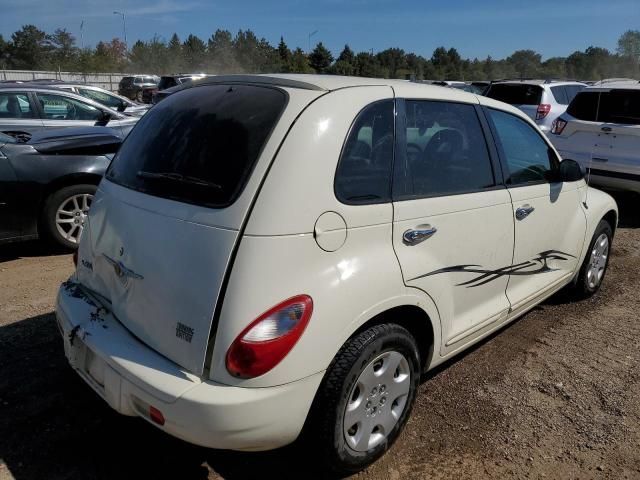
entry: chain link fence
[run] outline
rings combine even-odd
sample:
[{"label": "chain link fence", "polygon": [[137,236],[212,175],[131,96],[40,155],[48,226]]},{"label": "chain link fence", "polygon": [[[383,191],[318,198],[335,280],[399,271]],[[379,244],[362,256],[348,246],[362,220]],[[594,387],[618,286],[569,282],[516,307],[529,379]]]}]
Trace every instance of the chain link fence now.
[{"label": "chain link fence", "polygon": [[41,79],[55,79],[64,81],[84,83],[100,87],[115,92],[118,90],[118,85],[122,77],[132,75],[123,73],[94,73],[88,74],[76,72],[44,71],[20,70],[0,70],[0,80],[19,81],[27,81]]}]

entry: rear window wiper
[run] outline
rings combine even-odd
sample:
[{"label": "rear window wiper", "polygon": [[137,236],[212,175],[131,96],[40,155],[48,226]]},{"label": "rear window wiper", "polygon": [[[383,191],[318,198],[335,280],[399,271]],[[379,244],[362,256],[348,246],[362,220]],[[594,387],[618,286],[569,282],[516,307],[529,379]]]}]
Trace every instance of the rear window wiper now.
[{"label": "rear window wiper", "polygon": [[158,172],[138,171],[136,175],[140,178],[149,179],[156,179],[173,181],[181,183],[206,187],[222,190],[223,187],[217,183],[211,182],[194,177],[188,176],[173,172]]}]

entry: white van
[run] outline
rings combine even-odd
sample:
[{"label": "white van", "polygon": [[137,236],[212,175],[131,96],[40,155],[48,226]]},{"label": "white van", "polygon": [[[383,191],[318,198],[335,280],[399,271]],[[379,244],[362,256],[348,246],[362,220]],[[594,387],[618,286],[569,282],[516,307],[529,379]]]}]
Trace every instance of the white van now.
[{"label": "white van", "polygon": [[342,474],[362,469],[386,451],[406,424],[422,373],[442,363],[571,283],[582,296],[597,292],[605,273],[617,217],[615,201],[597,189],[588,193],[588,210],[583,205],[588,188],[576,163],[560,161],[554,149],[527,115],[510,106],[462,91],[396,81],[328,76],[220,76],[188,84],[149,111],[132,131],[114,159],[94,199],[79,248],[76,273],[60,288],[56,313],[70,365],[107,403],[122,414],[139,416],[174,436],[202,446],[240,450],[269,450],[300,440],[310,442],[316,464]]}]

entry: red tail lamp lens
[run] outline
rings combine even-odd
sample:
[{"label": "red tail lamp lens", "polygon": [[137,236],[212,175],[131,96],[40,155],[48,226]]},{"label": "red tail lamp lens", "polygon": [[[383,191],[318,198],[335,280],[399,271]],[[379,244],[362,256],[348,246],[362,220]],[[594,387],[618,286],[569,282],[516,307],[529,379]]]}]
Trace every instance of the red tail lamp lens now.
[{"label": "red tail lamp lens", "polygon": [[545,118],[549,113],[551,110],[551,105],[549,104],[542,104],[538,105],[536,116],[536,120],[540,120]]},{"label": "red tail lamp lens", "polygon": [[259,376],[269,371],[285,358],[300,338],[305,329],[312,314],[313,304],[311,297],[307,295],[299,295],[286,300],[270,309],[255,320],[239,334],[230,347],[227,353],[226,362],[227,369],[232,375],[243,378],[251,378]]}]

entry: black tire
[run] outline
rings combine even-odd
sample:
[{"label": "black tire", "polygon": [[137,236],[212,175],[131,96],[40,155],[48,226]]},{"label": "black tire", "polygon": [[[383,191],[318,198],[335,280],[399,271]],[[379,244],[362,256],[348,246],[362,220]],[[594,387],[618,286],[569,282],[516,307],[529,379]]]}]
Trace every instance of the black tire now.
[{"label": "black tire", "polygon": [[[607,271],[610,255],[613,233],[611,225],[605,220],[601,220],[597,227],[591,240],[584,260],[576,280],[573,290],[574,296],[578,299],[585,299],[591,297],[599,291]],[[608,242],[608,253],[601,278],[596,285],[590,285],[589,278],[589,272],[592,262],[592,255],[596,242],[602,235],[606,235]]]},{"label": "black tire", "polygon": [[94,195],[97,189],[96,185],[86,184],[79,184],[70,186],[64,187],[50,195],[45,202],[40,223],[43,235],[50,240],[65,248],[72,249],[77,249],[78,243],[67,240],[57,229],[56,218],[58,209],[70,199],[77,195]]},{"label": "black tire", "polygon": [[[337,475],[347,475],[360,471],[383,455],[395,441],[402,430],[411,412],[420,378],[420,362],[418,349],[414,337],[404,328],[395,324],[381,324],[372,327],[354,336],[344,344],[330,365],[314,400],[303,435],[302,442],[309,445],[308,452],[316,459],[319,454],[322,460],[316,464],[323,465],[326,473]],[[355,451],[347,442],[343,429],[343,421],[346,407],[356,383],[362,371],[375,359],[386,352],[399,352],[406,358],[410,371],[410,387],[404,408],[397,422],[391,431],[381,443],[366,451]]]}]

